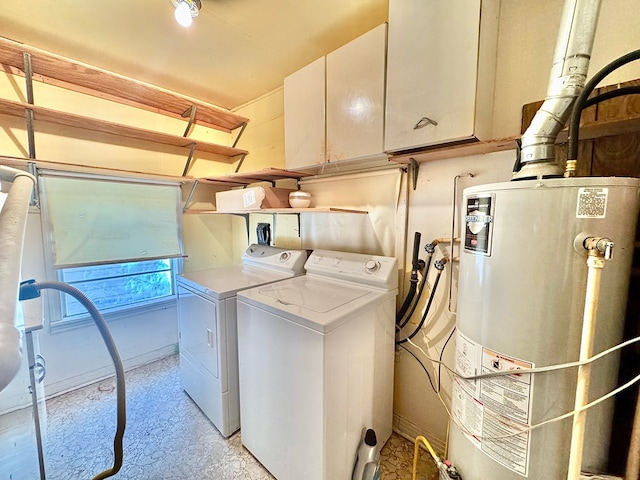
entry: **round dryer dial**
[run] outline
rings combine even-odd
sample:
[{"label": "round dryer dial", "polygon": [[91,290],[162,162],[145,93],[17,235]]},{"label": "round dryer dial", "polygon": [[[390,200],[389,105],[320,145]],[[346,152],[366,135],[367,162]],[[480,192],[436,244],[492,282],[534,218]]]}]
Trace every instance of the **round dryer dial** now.
[{"label": "round dryer dial", "polygon": [[290,259],[291,255],[291,253],[289,252],[284,252],[280,255],[279,259],[281,263],[285,263],[286,262]]},{"label": "round dryer dial", "polygon": [[365,270],[370,273],[376,272],[380,267],[380,263],[372,259],[368,261],[365,265]]}]

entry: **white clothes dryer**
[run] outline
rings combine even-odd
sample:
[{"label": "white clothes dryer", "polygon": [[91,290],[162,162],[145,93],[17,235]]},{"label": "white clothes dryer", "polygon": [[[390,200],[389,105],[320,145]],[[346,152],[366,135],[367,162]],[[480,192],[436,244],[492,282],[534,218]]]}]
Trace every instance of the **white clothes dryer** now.
[{"label": "white clothes dryer", "polygon": [[242,257],[242,264],[186,273],[177,276],[180,365],[180,381],[183,388],[222,434],[226,438],[240,428],[240,416],[238,382],[237,337],[236,316],[236,294],[240,290],[287,279],[304,273],[304,264],[307,257],[306,251],[290,250],[261,245],[250,245]]},{"label": "white clothes dryer", "polygon": [[314,250],[305,264],[307,275],[237,293],[242,444],[279,480],[350,480],[356,452],[364,428],[374,428],[381,446],[390,437],[392,428],[395,315],[398,270],[396,258],[321,250]]}]

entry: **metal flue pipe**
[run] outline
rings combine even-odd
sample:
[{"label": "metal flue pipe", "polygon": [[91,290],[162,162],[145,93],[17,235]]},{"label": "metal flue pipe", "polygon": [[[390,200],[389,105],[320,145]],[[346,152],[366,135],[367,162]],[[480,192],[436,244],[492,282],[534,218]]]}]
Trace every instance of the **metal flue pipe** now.
[{"label": "metal flue pipe", "polygon": [[555,162],[555,142],[559,133],[565,126],[577,97],[585,86],[590,59],[601,2],[601,0],[565,0],[562,18],[558,37],[545,101],[535,115],[530,125],[521,138],[520,169],[514,176],[514,180],[563,176],[563,168]]},{"label": "metal flue pipe", "polygon": [[31,193],[36,181],[33,176],[23,171],[0,165],[0,180],[12,183],[5,202],[0,214],[0,392],[4,389],[13,379],[20,367],[21,361],[21,342],[20,333],[15,324],[17,304],[18,300],[21,265],[28,209],[31,197]]}]

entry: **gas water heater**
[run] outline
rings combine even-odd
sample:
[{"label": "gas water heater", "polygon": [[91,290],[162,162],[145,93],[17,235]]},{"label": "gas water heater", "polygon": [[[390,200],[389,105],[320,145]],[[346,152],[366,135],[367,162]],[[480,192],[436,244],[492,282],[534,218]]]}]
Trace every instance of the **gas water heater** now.
[{"label": "gas water heater", "polygon": [[[532,375],[517,375],[518,369],[559,364],[577,360],[579,355],[587,273],[587,252],[582,245],[584,238],[591,236],[609,237],[614,243],[613,255],[602,271],[599,307],[597,311],[594,354],[614,345],[621,341],[637,218],[640,205],[640,179],[620,178],[554,178],[485,185],[465,189],[463,195],[463,223],[465,230],[461,242],[455,368],[462,377],[497,371],[513,371],[515,375],[471,381],[458,378],[453,381],[450,457],[465,480],[516,480],[525,477],[537,480],[566,479],[572,428],[571,417],[527,432],[528,427],[573,410],[577,375],[575,368]],[[614,403],[612,398],[588,411],[583,460],[583,470],[601,471],[606,466]],[[591,373],[590,400],[614,390],[617,380],[618,356],[610,355],[594,364]]]}]

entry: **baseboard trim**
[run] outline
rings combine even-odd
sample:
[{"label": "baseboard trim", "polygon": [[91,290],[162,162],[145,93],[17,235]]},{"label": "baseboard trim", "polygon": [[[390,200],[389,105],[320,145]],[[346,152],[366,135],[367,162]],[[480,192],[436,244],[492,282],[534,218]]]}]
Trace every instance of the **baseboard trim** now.
[{"label": "baseboard trim", "polygon": [[[45,395],[47,400],[77,389],[109,378],[115,375],[112,364],[104,367],[86,372],[83,374],[68,378],[58,382],[47,384],[45,388]],[[137,356],[122,360],[125,372],[131,370],[174,354],[177,352],[177,344],[172,344]]]},{"label": "baseboard trim", "polygon": [[393,421],[393,430],[395,433],[413,443],[415,442],[415,438],[420,435],[424,436],[429,442],[437,453],[443,457],[446,447],[446,441],[442,439],[430,432],[424,430],[411,422],[396,414],[394,414]]}]

